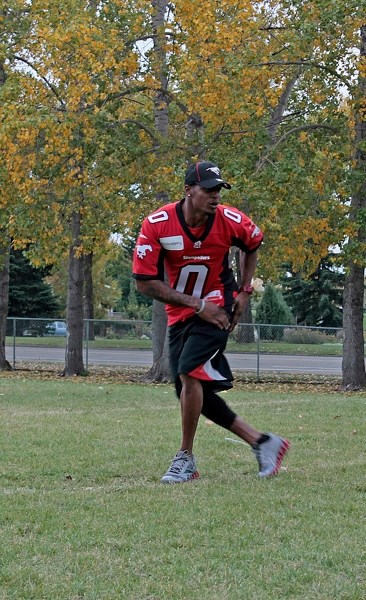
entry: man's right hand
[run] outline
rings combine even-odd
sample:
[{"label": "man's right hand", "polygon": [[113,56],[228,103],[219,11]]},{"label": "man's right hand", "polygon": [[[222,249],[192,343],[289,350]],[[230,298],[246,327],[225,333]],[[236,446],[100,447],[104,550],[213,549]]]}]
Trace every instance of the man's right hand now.
[{"label": "man's right hand", "polygon": [[200,318],[217,326],[222,330],[226,330],[230,329],[230,321],[227,312],[223,308],[218,306],[212,302],[205,301],[205,306],[202,312],[198,315]]}]

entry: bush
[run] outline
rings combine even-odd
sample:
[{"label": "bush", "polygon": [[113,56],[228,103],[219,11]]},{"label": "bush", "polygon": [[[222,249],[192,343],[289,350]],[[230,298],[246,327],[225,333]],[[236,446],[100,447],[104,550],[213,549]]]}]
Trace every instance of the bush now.
[{"label": "bush", "polygon": [[284,341],[291,343],[298,344],[320,344],[327,343],[330,341],[336,341],[335,337],[327,335],[327,333],[323,331],[319,331],[308,329],[304,329],[288,328],[284,330]]},{"label": "bush", "polygon": [[283,334],[284,328],[280,327],[273,327],[269,325],[288,325],[294,323],[294,318],[280,291],[276,290],[274,286],[270,284],[267,284],[260,303],[257,308],[256,315],[256,323],[268,325],[260,328],[260,335],[261,339],[272,340],[279,340],[283,339]]}]

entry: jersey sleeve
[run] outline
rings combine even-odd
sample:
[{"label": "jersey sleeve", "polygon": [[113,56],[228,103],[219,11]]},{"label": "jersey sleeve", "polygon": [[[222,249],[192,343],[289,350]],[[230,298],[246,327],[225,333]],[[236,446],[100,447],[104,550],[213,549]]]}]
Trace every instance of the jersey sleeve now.
[{"label": "jersey sleeve", "polygon": [[[234,228],[232,240],[232,245],[239,248],[248,254],[254,253],[260,246],[263,240],[263,233],[261,230],[248,216],[241,212],[230,209],[229,211],[229,218],[232,211],[232,217],[234,224]],[[237,220],[235,217],[236,213],[238,215]]]},{"label": "jersey sleeve", "polygon": [[133,257],[132,275],[136,279],[157,279],[164,280],[163,253],[163,249],[160,243],[157,233],[157,228],[152,226],[151,222],[146,218],[143,222],[140,232],[137,239]]}]

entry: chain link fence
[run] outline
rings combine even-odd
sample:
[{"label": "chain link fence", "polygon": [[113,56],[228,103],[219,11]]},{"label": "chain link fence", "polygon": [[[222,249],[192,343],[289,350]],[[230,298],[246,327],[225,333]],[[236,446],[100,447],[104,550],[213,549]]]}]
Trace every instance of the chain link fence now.
[{"label": "chain link fence", "polygon": [[[268,374],[276,375],[277,380],[289,375],[305,375],[309,377],[341,377],[342,355],[342,329],[332,328],[263,324],[239,323],[234,332],[230,335],[227,347],[228,358],[233,370],[251,373],[257,381],[264,380]],[[101,365],[123,368],[123,366],[149,367],[152,363],[152,321],[114,319],[107,320],[85,320],[83,347],[85,367]],[[6,347],[7,358],[14,368],[25,363],[59,363],[64,361],[67,338],[67,329],[66,322],[61,320],[17,318],[12,317],[7,319],[7,330]]]}]

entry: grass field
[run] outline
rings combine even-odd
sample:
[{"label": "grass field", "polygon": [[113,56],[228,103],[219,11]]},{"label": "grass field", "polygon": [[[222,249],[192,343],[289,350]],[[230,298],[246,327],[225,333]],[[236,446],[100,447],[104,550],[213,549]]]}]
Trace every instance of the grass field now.
[{"label": "grass field", "polygon": [[178,445],[180,433],[179,409],[170,386],[109,383],[102,380],[36,380],[13,374],[0,377],[1,525],[1,600],[241,600],[324,599],[363,600],[366,596],[366,516],[365,393],[343,395],[334,390],[309,390],[296,386],[273,387],[250,384],[225,395],[230,404],[258,428],[274,430],[290,438],[293,446],[278,477],[260,482],[256,477],[256,463],[248,447],[225,440],[228,433],[201,420],[195,449],[201,478],[185,485],[167,486],[158,483]]},{"label": "grass field", "polygon": [[[320,344],[291,343],[280,341],[261,341],[259,345],[255,342],[251,343],[237,343],[234,339],[229,338],[227,350],[231,352],[246,353],[258,353],[285,354],[315,356],[342,356],[342,343],[338,341],[334,341]],[[152,341],[148,339],[129,338],[116,339],[98,338],[88,343],[84,342],[84,348],[87,344],[90,349],[131,349],[152,350]],[[43,347],[59,347],[64,348],[66,343],[65,338],[59,337],[16,337],[15,341],[9,335],[6,339],[6,344],[12,346],[14,342],[16,347],[26,346]]]}]

